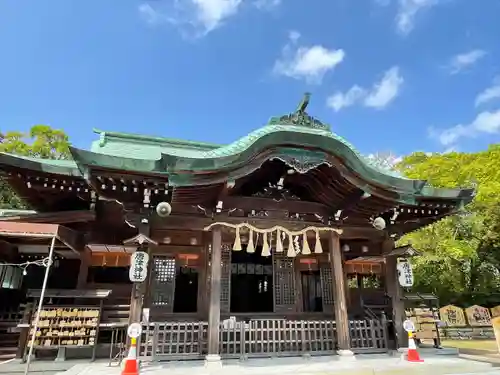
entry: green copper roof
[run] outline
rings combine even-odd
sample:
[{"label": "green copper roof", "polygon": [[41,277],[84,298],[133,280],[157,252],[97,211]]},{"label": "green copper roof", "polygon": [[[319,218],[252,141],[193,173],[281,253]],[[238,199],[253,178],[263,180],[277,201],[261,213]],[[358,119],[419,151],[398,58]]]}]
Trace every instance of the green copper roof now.
[{"label": "green copper roof", "polygon": [[35,158],[9,154],[0,152],[0,164],[4,163],[15,167],[48,173],[59,174],[73,176],[80,176],[81,174],[76,162],[72,160],[59,160]]},{"label": "green copper roof", "polygon": [[223,145],[203,142],[188,141],[169,138],[147,136],[124,133],[108,132],[94,129],[95,133],[99,134],[99,139],[93,142],[91,146],[91,151],[96,153],[115,156],[123,156],[127,157],[131,155],[138,159],[151,159],[160,158],[162,153],[167,152],[182,157],[198,157],[202,152],[215,149]]}]

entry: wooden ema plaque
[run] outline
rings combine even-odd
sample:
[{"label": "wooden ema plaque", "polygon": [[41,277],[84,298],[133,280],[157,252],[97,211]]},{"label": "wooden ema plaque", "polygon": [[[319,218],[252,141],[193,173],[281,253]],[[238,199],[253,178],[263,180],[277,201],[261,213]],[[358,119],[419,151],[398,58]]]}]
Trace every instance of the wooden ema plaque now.
[{"label": "wooden ema plaque", "polygon": [[413,315],[409,318],[415,324],[415,338],[420,339],[433,339],[437,338],[437,332],[434,313],[431,308],[413,308],[412,311]]},{"label": "wooden ema plaque", "polygon": [[488,309],[484,307],[476,305],[474,305],[465,309],[465,311],[469,325],[473,327],[482,326],[491,326],[492,324],[491,317],[490,313]]},{"label": "wooden ema plaque", "polygon": [[498,350],[500,351],[500,317],[494,317],[492,320],[492,324],[494,332],[494,334],[497,345]]},{"label": "wooden ema plaque", "polygon": [[[40,315],[34,346],[38,348],[65,347],[79,347],[92,346],[96,344],[97,331],[100,317],[100,309],[86,306],[64,307],[51,306],[43,308]],[[31,323],[30,336],[33,333],[35,316]]]},{"label": "wooden ema plaque", "polygon": [[440,307],[439,314],[442,322],[446,324],[446,326],[457,327],[466,327],[467,323],[463,309],[453,305],[448,305],[441,308]]},{"label": "wooden ema plaque", "polygon": [[491,314],[492,318],[499,317],[500,317],[500,304],[499,306],[493,307],[491,310]]}]

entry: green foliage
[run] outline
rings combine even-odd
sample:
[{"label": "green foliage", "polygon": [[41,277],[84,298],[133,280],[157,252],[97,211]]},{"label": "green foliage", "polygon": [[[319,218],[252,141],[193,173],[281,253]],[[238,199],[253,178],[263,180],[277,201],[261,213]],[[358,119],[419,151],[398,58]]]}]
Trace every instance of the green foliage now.
[{"label": "green foliage", "polygon": [[416,291],[435,292],[440,298],[442,304],[453,303],[468,305],[475,303],[488,305],[500,304],[500,258],[500,170],[500,145],[492,145],[485,151],[474,153],[463,153],[433,154],[415,153],[404,158],[396,167],[407,177],[427,180],[432,186],[453,188],[460,187],[476,187],[477,193],[475,199],[461,214],[447,218],[404,237],[400,242],[405,243],[411,242],[417,249],[422,251],[424,255],[415,260]]},{"label": "green foliage", "polygon": [[[10,131],[0,135],[0,152],[10,153],[17,155],[49,159],[66,159],[70,157],[68,136],[61,130],[53,129],[49,126],[45,125],[35,125],[27,133],[16,131]],[[0,179],[0,208],[22,209],[27,207],[12,190],[5,181]]]}]

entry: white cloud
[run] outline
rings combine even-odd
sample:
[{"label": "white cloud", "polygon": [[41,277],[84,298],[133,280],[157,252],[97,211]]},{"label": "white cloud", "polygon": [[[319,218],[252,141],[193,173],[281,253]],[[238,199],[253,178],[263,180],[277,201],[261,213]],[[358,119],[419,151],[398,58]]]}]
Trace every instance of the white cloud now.
[{"label": "white cloud", "polygon": [[471,123],[467,124],[459,124],[443,130],[438,130],[434,128],[429,128],[429,133],[430,137],[435,139],[444,146],[450,149],[454,149],[459,139],[468,137],[469,138],[473,138],[480,134],[493,134],[500,133],[500,110],[492,112],[486,111],[479,113]]},{"label": "white cloud", "polygon": [[404,80],[400,73],[399,67],[395,66],[385,72],[380,81],[375,83],[372,88],[368,90],[357,85],[355,85],[349,89],[346,93],[338,92],[327,98],[327,105],[337,112],[344,108],[360,103],[367,107],[382,109],[389,105],[398,95]]},{"label": "white cloud", "polygon": [[385,7],[395,3],[397,8],[397,12],[395,18],[395,20],[397,31],[403,35],[409,34],[414,29],[416,17],[423,12],[448,0],[373,0],[375,4]]},{"label": "white cloud", "polygon": [[337,112],[346,107],[352,106],[353,105],[360,100],[366,95],[366,90],[357,85],[354,85],[345,93],[338,92],[327,98],[327,106],[331,107]]},{"label": "white cloud", "polygon": [[237,13],[241,5],[243,0],[174,0],[173,5],[167,9],[163,8],[154,8],[148,3],[144,3],[139,6],[139,13],[150,23],[168,22],[178,26],[183,25],[188,25],[197,30],[198,36],[203,36],[214,30],[221,25],[223,21]]},{"label": "white cloud", "polygon": [[196,11],[196,18],[204,27],[207,32],[211,31],[218,27],[223,20],[237,13],[238,9],[242,2],[242,0],[189,0],[195,5]]},{"label": "white cloud", "polygon": [[405,35],[409,33],[413,30],[416,17],[420,13],[424,10],[432,7],[438,4],[441,0],[398,0],[398,11],[396,17],[396,25],[399,32]]},{"label": "white cloud", "polygon": [[273,70],[276,74],[282,75],[296,79],[302,79],[309,83],[321,83],[325,74],[333,69],[344,60],[345,52],[341,49],[329,49],[321,45],[305,46],[298,45],[300,34],[293,30],[289,35],[289,41],[284,47],[280,58],[275,62]]},{"label": "white cloud", "polygon": [[497,99],[500,99],[500,76],[496,78],[495,79],[492,85],[476,96],[475,103],[476,107]]},{"label": "white cloud", "polygon": [[255,0],[254,4],[258,9],[265,10],[269,10],[274,8],[280,5],[281,4],[281,0]]},{"label": "white cloud", "polygon": [[459,54],[453,57],[450,61],[448,67],[451,74],[456,74],[473,65],[485,56],[486,52],[483,50],[476,49],[465,53]]},{"label": "white cloud", "polygon": [[400,88],[404,81],[399,71],[399,67],[393,67],[387,71],[386,71],[381,81],[375,84],[369,95],[365,99],[364,103],[366,107],[380,108],[384,108],[394,100],[397,96],[399,92]]},{"label": "white cloud", "polygon": [[147,23],[151,24],[155,24],[160,23],[166,20],[165,16],[161,13],[154,9],[150,4],[145,3],[140,5],[139,5],[138,9],[141,16],[142,17],[144,18]]}]

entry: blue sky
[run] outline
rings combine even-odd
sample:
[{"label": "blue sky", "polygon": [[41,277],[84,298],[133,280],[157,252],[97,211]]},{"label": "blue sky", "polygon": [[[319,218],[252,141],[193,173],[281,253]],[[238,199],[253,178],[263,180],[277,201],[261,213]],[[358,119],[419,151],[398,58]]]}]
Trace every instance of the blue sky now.
[{"label": "blue sky", "polygon": [[95,137],[92,128],[213,142],[228,143],[265,124],[270,117],[293,111],[305,91],[312,92],[312,99],[307,112],[331,125],[332,130],[354,144],[362,153],[391,152],[400,156],[417,150],[443,152],[448,150],[475,151],[500,140],[500,21],[500,2],[495,0],[152,0],[1,0],[0,5],[0,130],[19,130],[41,123],[64,129],[77,147],[87,147]]}]

